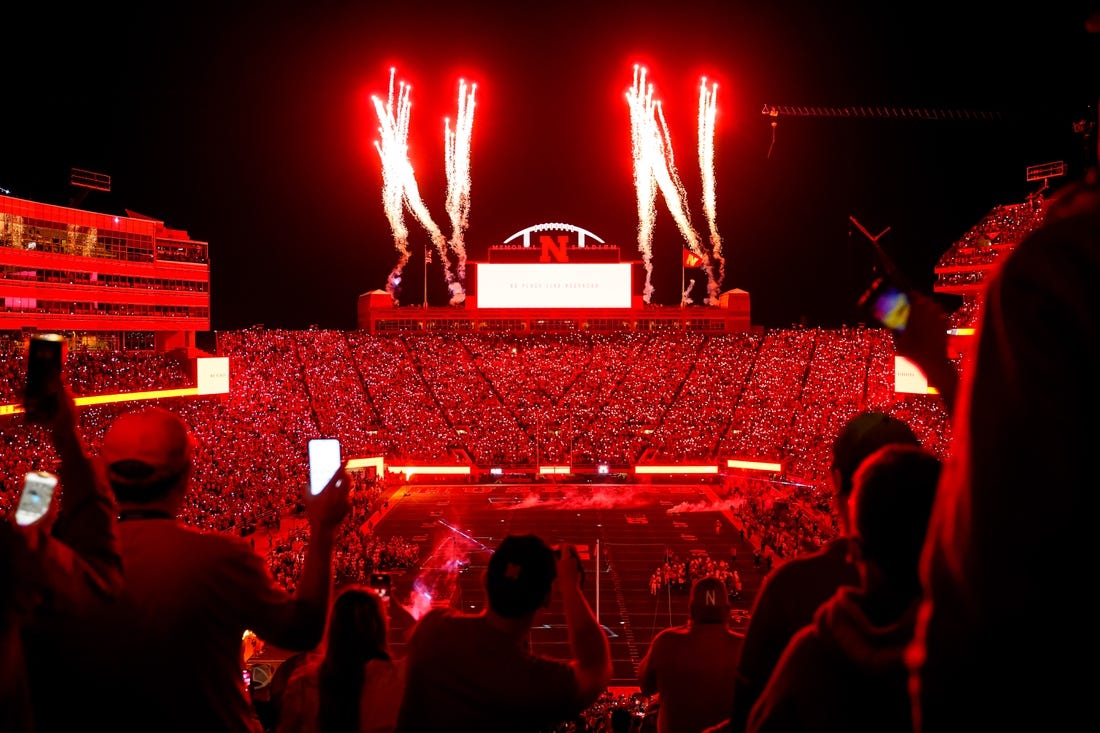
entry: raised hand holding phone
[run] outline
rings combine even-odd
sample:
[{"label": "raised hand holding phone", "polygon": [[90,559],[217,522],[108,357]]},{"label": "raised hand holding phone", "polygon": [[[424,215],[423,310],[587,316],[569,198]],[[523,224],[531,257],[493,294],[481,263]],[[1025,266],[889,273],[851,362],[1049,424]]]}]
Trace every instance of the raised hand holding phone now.
[{"label": "raised hand holding phone", "polygon": [[321,487],[321,491],[315,492],[310,488],[305,490],[304,501],[312,535],[315,539],[325,534],[331,541],[331,535],[351,511],[351,502],[350,495],[352,487],[350,477],[342,461],[335,472]]},{"label": "raised hand holding phone", "polygon": [[339,439],[325,438],[320,439],[311,439],[308,445],[310,477],[310,490],[313,495],[321,493],[343,463]]},{"label": "raised hand holding phone", "polygon": [[67,353],[66,342],[61,335],[49,333],[35,333],[29,338],[27,346],[25,383],[23,398],[26,420],[35,423],[49,422],[57,413],[62,381],[61,375]]},{"label": "raised hand holding phone", "polygon": [[878,323],[896,332],[903,332],[908,324],[911,304],[909,293],[896,285],[885,277],[878,277],[859,300],[858,306]]},{"label": "raised hand holding phone", "polygon": [[16,509],[15,516],[16,523],[21,526],[29,526],[39,521],[49,513],[52,505],[54,493],[59,481],[58,477],[54,474],[46,471],[33,471],[25,474],[19,502]]},{"label": "raised hand holding phone", "polygon": [[878,242],[891,228],[886,228],[877,235],[873,235],[853,216],[848,216],[850,220],[870,242],[877,267],[881,273],[859,299],[858,304],[859,309],[875,321],[897,333],[904,331],[908,322],[910,306],[910,299],[913,289],[905,276]]}]

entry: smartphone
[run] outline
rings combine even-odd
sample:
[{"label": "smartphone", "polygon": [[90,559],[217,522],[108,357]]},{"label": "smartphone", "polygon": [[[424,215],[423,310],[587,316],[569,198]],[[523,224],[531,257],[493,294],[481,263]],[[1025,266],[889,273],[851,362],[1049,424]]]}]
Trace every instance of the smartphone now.
[{"label": "smartphone", "polygon": [[315,495],[321,493],[341,465],[341,451],[339,439],[325,438],[327,439],[311,439],[308,444],[311,493]]},{"label": "smartphone", "polygon": [[906,328],[910,311],[910,298],[904,289],[898,286],[885,277],[878,277],[859,300],[859,307],[877,322],[895,332],[902,332]]},{"label": "smartphone", "polygon": [[32,525],[46,515],[52,503],[55,490],[58,484],[58,478],[55,474],[45,471],[33,471],[25,474],[22,490],[15,514],[16,524],[23,526]]},{"label": "smartphone", "polygon": [[376,572],[371,574],[369,580],[369,587],[375,590],[382,599],[389,598],[392,588],[392,580],[389,573],[380,573]]},{"label": "smartphone", "polygon": [[62,335],[51,333],[37,333],[30,336],[27,350],[25,386],[23,400],[27,418],[32,421],[47,421],[55,415],[59,406],[60,395],[57,391],[57,385],[66,355],[66,341]]}]

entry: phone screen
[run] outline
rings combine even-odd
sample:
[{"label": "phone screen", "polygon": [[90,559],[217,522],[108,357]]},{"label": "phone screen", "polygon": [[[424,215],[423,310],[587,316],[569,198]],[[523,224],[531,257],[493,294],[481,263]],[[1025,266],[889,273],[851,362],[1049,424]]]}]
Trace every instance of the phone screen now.
[{"label": "phone screen", "polygon": [[907,325],[910,308],[910,301],[905,291],[895,286],[884,279],[879,278],[861,300],[863,305],[875,320],[893,331],[903,331]]},{"label": "phone screen", "polygon": [[341,455],[339,439],[311,439],[309,443],[310,489],[313,495],[320,494],[341,465]]},{"label": "phone screen", "polygon": [[50,508],[54,491],[58,483],[58,477],[45,471],[28,472],[24,478],[23,488],[15,515],[16,523],[23,526],[30,525],[42,518]]},{"label": "phone screen", "polygon": [[28,418],[36,421],[49,420],[57,410],[59,397],[53,390],[52,381],[57,379],[61,372],[66,353],[66,344],[63,338],[56,334],[33,334],[28,342],[24,402]]}]

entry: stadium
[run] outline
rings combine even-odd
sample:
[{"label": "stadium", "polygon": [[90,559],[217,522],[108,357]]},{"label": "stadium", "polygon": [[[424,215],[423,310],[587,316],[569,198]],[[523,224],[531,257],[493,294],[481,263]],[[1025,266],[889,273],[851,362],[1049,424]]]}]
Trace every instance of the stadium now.
[{"label": "stadium", "polygon": [[[637,665],[656,632],[687,617],[687,588],[700,574],[720,575],[731,592],[734,628],[743,628],[761,579],[776,564],[818,546],[837,533],[826,484],[830,445],[843,422],[860,410],[875,409],[901,417],[941,457],[948,451],[949,419],[941,399],[898,356],[889,330],[860,323],[839,329],[754,327],[744,291],[724,292],[717,305],[671,308],[642,303],[639,266],[577,227],[559,223],[529,226],[471,266],[473,284],[462,307],[400,307],[383,291],[364,293],[358,304],[359,330],[253,328],[209,333],[209,265],[205,244],[148,217],[117,217],[0,196],[0,255],[5,266],[3,390],[0,401],[4,471],[0,510],[12,512],[19,475],[54,463],[49,444],[19,418],[27,335],[56,331],[68,339],[66,377],[82,408],[80,425],[93,451],[111,419],[137,402],[161,404],[183,416],[198,439],[197,464],[185,520],[194,526],[249,537],[285,585],[297,576],[306,534],[301,496],[308,472],[306,444],[313,437],[338,437],[355,481],[353,518],[344,525],[337,558],[338,583],[365,582],[385,590],[391,604],[393,647],[399,655],[406,632],[425,609],[441,604],[476,611],[485,603],[479,580],[493,546],[507,533],[535,532],[550,542],[576,542],[589,575],[585,591],[612,641],[614,685],[590,713],[595,719],[620,706],[645,719],[647,701],[637,693]],[[995,208],[946,251],[937,268],[937,289],[964,297],[954,316],[956,352],[963,353],[981,279],[1041,218],[1041,199]],[[242,654],[258,708],[286,653],[251,637]],[[532,635],[531,648],[550,654],[569,649],[562,615],[553,607]]]}]

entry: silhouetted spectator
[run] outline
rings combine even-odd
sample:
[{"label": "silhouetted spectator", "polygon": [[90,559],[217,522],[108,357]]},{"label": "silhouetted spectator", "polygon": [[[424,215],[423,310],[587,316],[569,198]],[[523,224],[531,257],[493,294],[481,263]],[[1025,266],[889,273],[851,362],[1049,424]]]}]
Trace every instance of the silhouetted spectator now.
[{"label": "silhouetted spectator", "polygon": [[[243,538],[204,532],[182,525],[175,518],[188,490],[193,444],[187,425],[173,412],[155,406],[124,413],[111,424],[101,446],[100,459],[119,504],[119,532],[126,583],[119,598],[68,618],[65,633],[52,634],[53,650],[37,657],[53,671],[53,685],[43,689],[39,710],[49,711],[39,730],[74,730],[102,724],[115,730],[214,731],[258,733],[263,729],[249,698],[242,672],[242,639],[247,629],[263,640],[289,650],[310,649],[320,641],[324,628],[331,583],[333,535],[349,510],[347,471],[339,469],[322,493],[314,496],[302,485],[311,533],[309,552],[294,596],[275,583],[264,563]],[[66,675],[56,675],[58,660],[64,660]]]},{"label": "silhouetted spectator", "polygon": [[752,733],[812,731],[819,733],[911,733],[912,725],[905,651],[912,638],[921,591],[917,566],[942,467],[936,455],[913,445],[896,444],[883,446],[865,460],[855,474],[853,492],[849,501],[850,553],[861,579],[857,587],[843,586],[817,610],[812,623],[798,631],[787,646],[751,712],[746,729]]},{"label": "silhouetted spectator", "polygon": [[[1043,225],[1020,242],[987,280],[972,362],[964,364],[956,408],[954,443],[946,465],[922,560],[924,599],[912,654],[915,728],[919,731],[1028,730],[1076,730],[1095,715],[1095,679],[1079,666],[1097,653],[1091,580],[1095,571],[1095,430],[1089,425],[1100,406],[1097,374],[1100,369],[1100,170],[1094,163],[1084,179],[1055,194]],[[1037,548],[1056,549],[1055,557],[1049,551],[1019,552],[1020,532]],[[1100,12],[1090,16],[1088,30],[1100,33]],[[1061,75],[1081,72],[1075,68],[1058,70]]]},{"label": "silhouetted spectator", "polygon": [[298,669],[315,658],[316,654],[315,650],[295,652],[278,664],[267,687],[267,698],[262,703],[253,701],[265,729],[273,731],[282,717],[283,700],[290,680]]},{"label": "silhouetted spectator", "polygon": [[664,629],[655,636],[639,667],[638,676],[641,693],[648,695],[658,694],[657,729],[659,733],[671,733],[675,731],[699,731],[722,720],[730,713],[736,662],[744,638],[729,628],[730,606],[725,583],[712,575],[696,580],[691,590],[689,620],[686,624]]},{"label": "silhouetted spectator", "polygon": [[[451,609],[432,609],[416,623],[408,643],[406,688],[396,730],[402,733],[434,733],[445,730],[476,731],[480,733],[536,731],[574,719],[606,689],[612,672],[608,640],[582,591],[582,569],[574,546],[562,544],[557,555],[541,538],[531,534],[506,536],[492,555],[484,576],[489,608],[480,614],[467,614]],[[565,613],[572,659],[554,659],[535,654],[529,649],[529,634],[537,612],[551,603],[555,577]]]},{"label": "silhouetted spectator", "polygon": [[920,443],[909,425],[882,412],[866,411],[854,415],[840,430],[833,443],[831,473],[834,509],[843,529],[842,535],[825,544],[820,550],[791,559],[768,573],[755,600],[740,657],[729,726],[735,731],[743,731],[750,710],[763,689],[786,645],[798,630],[811,622],[818,607],[840,587],[857,585],[860,580],[858,571],[848,560],[848,521],[847,504],[854,473],[865,458],[883,445],[894,443],[916,445]]},{"label": "silhouetted spectator", "polygon": [[57,623],[68,614],[83,612],[89,605],[118,594],[123,582],[116,521],[117,510],[102,473],[98,471],[78,429],[76,405],[60,374],[47,377],[49,393],[57,395],[57,411],[41,420],[27,421],[23,429],[39,438],[47,437],[60,461],[55,470],[59,480],[50,506],[43,517],[29,526],[18,526],[11,520],[0,522],[0,730],[15,733],[45,729],[34,703],[51,705],[68,704],[70,700],[54,698],[56,668],[65,665],[64,658],[45,658],[42,642],[62,630]]},{"label": "silhouetted spectator", "polygon": [[277,733],[386,733],[393,730],[404,687],[404,661],[391,659],[388,641],[389,626],[384,601],[372,588],[356,585],[341,590],[330,611],[324,648],[298,669],[290,679],[283,696]]}]

